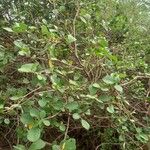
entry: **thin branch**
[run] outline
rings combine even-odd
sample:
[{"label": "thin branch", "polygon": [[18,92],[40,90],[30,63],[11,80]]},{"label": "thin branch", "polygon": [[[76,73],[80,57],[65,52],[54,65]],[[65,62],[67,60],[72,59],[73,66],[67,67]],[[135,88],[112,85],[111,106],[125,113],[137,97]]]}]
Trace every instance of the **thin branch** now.
[{"label": "thin branch", "polygon": [[[75,16],[73,20],[73,35],[76,40],[76,21],[80,11],[80,4],[78,0],[77,4],[77,8]],[[78,55],[77,44],[75,39],[74,44],[74,50],[75,56],[77,59],[80,65],[82,66],[84,71],[90,80],[90,77],[84,66],[81,61]]]},{"label": "thin branch", "polygon": [[30,95],[34,93],[43,87],[39,87],[35,89],[23,96],[19,102],[17,103],[20,104],[24,99],[25,98]]},{"label": "thin branch", "polygon": [[137,76],[133,78],[133,79],[128,82],[121,84],[122,86],[126,86],[131,84],[135,81],[139,79],[145,79],[143,78],[148,79],[150,79],[150,76],[146,75],[147,76]]},{"label": "thin branch", "polygon": [[70,122],[70,115],[69,113],[67,124],[67,126],[64,137],[64,142],[66,140],[69,128]]},{"label": "thin branch", "polygon": [[45,119],[51,119],[57,116],[60,112],[57,113],[51,116],[49,116]]},{"label": "thin branch", "polygon": [[[77,10],[75,16],[73,20],[73,34],[74,38],[76,38],[76,21],[79,14],[80,8],[79,1],[77,4]],[[76,55],[76,57],[80,63],[81,64],[78,54],[77,49],[77,44],[75,39],[74,43],[75,57]]]}]

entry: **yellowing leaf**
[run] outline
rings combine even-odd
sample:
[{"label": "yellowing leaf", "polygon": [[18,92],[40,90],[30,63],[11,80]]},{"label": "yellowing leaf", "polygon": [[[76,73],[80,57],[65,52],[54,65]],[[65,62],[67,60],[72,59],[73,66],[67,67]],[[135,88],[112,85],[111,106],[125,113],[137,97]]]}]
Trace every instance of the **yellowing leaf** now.
[{"label": "yellowing leaf", "polygon": [[51,60],[49,59],[48,63],[50,68],[53,68],[53,65]]},{"label": "yellowing leaf", "polygon": [[29,124],[28,127],[30,130],[33,126],[33,124]]},{"label": "yellowing leaf", "polygon": [[65,148],[65,143],[63,143],[61,150],[64,150]]}]

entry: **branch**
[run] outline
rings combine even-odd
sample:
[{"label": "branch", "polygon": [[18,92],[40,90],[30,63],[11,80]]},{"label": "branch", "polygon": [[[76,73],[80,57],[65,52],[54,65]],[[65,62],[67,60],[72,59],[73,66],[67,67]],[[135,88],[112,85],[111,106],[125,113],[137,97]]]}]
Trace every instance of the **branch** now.
[{"label": "branch", "polygon": [[139,79],[145,79],[143,78],[148,79],[150,79],[150,75],[145,75],[147,76],[137,76],[133,78],[133,79],[128,82],[121,84],[122,86],[126,86],[131,84],[135,81]]},{"label": "branch", "polygon": [[64,142],[66,140],[69,128],[70,122],[70,115],[69,113],[67,124],[67,126],[64,137]]},{"label": "branch", "polygon": [[[73,35],[75,39],[76,39],[76,21],[80,11],[80,4],[78,0],[77,5],[77,10],[75,16],[73,20]],[[84,71],[90,80],[90,77],[83,64],[82,64],[80,59],[78,55],[77,46],[76,40],[74,42],[74,50],[75,56],[77,59],[79,63],[83,68]]]}]

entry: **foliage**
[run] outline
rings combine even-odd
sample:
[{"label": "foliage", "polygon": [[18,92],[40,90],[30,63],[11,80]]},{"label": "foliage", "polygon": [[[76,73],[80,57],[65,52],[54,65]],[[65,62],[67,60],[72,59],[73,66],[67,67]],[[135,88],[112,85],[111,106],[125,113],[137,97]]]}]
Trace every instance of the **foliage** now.
[{"label": "foliage", "polygon": [[6,135],[2,141],[7,139],[10,149],[20,150],[28,149],[33,150],[43,149],[62,150],[89,149],[101,149],[105,150],[120,149],[142,149],[149,140],[150,136],[149,100],[150,86],[148,82],[150,78],[149,58],[150,54],[149,46],[150,38],[150,14],[149,10],[150,6],[149,2],[137,0],[117,0],[98,0],[92,1],[84,0],[80,1],[76,0],[57,0],[53,1],[49,0],[42,1],[30,0],[1,0],[0,5],[0,64],[0,123],[2,135]]}]

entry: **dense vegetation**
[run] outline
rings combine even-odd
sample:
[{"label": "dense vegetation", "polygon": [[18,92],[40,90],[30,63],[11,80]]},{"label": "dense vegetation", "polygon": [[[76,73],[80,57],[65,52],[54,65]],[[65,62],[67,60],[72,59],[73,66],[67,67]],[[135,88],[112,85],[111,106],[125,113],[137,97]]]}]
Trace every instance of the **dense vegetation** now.
[{"label": "dense vegetation", "polygon": [[0,0],[0,136],[0,148],[4,149],[27,150],[38,150],[42,149],[53,150],[141,150],[147,148],[150,137],[150,65],[150,5],[149,0],[63,0]]}]

